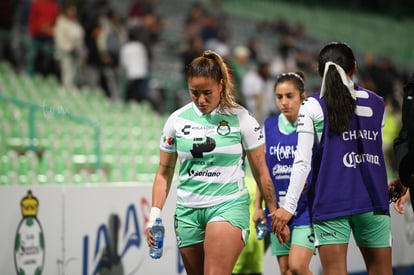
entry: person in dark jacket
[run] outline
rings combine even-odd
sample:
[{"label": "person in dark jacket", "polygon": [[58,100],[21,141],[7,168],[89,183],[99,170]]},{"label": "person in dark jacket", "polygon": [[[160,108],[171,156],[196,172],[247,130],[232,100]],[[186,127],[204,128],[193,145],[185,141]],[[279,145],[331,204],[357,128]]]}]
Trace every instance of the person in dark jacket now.
[{"label": "person in dark jacket", "polygon": [[[398,171],[398,178],[393,180],[392,184],[398,189],[402,190],[401,192],[403,195],[395,201],[394,207],[396,211],[402,214],[405,212],[403,207],[406,201],[411,197],[411,204],[414,211],[414,204],[412,199],[414,198],[414,102],[414,73],[413,73],[404,88],[404,95],[402,107],[402,127],[398,136],[394,141],[394,149]],[[403,185],[398,185],[400,183]]]}]

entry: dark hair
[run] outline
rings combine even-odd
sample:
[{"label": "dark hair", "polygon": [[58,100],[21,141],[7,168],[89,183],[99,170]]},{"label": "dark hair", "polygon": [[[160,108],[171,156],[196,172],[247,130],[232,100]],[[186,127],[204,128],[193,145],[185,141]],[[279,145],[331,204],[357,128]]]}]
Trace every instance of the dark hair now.
[{"label": "dark hair", "polygon": [[195,58],[187,67],[187,80],[188,80],[194,77],[201,77],[210,78],[216,81],[216,83],[220,83],[222,81],[223,90],[221,92],[220,109],[224,111],[233,107],[240,107],[236,102],[234,98],[235,93],[235,89],[230,77],[227,66],[220,55],[215,52],[210,50],[207,50],[203,52],[202,56]]},{"label": "dark hair", "polygon": [[275,83],[273,91],[274,90],[276,90],[277,85],[287,81],[292,81],[297,89],[301,92],[300,93],[301,95],[304,91],[305,93],[305,77],[303,72],[297,71],[299,72],[293,72],[283,73],[278,76]]},{"label": "dark hair", "polygon": [[[347,87],[343,83],[340,75],[335,66],[330,65],[325,76],[325,86],[326,88],[323,97],[326,103],[330,128],[337,133],[342,133],[350,128],[350,122],[356,107],[356,101],[351,95]],[[326,62],[330,61],[342,67],[346,74],[353,72],[356,62],[352,49],[344,43],[338,42],[333,42],[325,46],[319,53],[318,70],[320,76],[323,77]]]}]

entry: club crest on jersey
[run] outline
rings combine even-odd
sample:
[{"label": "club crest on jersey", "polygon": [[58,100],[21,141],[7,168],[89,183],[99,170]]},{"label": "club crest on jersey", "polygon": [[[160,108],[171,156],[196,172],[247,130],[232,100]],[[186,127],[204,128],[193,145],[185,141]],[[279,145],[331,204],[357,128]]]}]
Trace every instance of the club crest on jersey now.
[{"label": "club crest on jersey", "polygon": [[229,134],[230,132],[230,126],[228,125],[228,121],[222,120],[217,128],[217,133],[220,135],[225,136]]}]

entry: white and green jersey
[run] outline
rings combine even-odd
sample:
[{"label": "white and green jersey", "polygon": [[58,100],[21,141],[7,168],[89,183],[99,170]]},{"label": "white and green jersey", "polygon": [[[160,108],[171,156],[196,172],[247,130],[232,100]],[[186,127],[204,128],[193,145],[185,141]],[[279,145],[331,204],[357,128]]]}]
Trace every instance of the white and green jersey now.
[{"label": "white and green jersey", "polygon": [[235,108],[225,114],[216,110],[209,114],[202,114],[193,103],[189,103],[171,114],[164,127],[160,143],[160,150],[169,153],[177,153],[180,163],[180,180],[177,190],[177,203],[187,207],[202,208],[212,206],[249,193],[243,183],[242,155],[244,151],[252,150],[264,144],[264,139],[261,127],[255,118],[251,116],[245,108]]}]

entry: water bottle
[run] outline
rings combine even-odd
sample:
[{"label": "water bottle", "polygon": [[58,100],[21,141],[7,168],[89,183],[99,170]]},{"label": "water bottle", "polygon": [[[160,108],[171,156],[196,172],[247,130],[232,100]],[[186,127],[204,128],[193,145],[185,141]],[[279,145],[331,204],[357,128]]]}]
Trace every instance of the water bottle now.
[{"label": "water bottle", "polygon": [[267,225],[263,220],[258,223],[257,222],[256,228],[257,238],[258,240],[262,240],[268,234],[268,230]]},{"label": "water bottle", "polygon": [[153,236],[156,242],[156,245],[150,247],[149,253],[150,257],[154,259],[158,259],[162,256],[163,252],[163,246],[165,230],[163,223],[162,225],[162,220],[160,217],[156,218],[155,222],[151,229],[152,236]]}]

